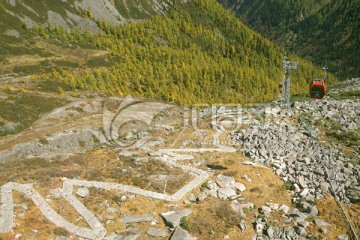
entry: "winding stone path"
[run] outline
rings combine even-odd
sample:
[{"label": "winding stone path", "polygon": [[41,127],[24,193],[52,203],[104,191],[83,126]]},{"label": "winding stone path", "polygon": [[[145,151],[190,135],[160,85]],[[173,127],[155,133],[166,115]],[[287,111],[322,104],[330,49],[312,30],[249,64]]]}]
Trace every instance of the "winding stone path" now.
[{"label": "winding stone path", "polygon": [[[174,158],[161,156],[157,159],[171,166],[180,168],[184,171],[192,174],[195,178],[175,193],[176,194],[170,195],[154,192],[127,185],[105,182],[78,180],[74,180],[64,179],[63,186],[61,193],[62,197],[83,217],[90,227],[88,228],[79,227],[69,222],[57,213],[37,191],[33,188],[32,184],[22,184],[10,182],[1,186],[0,227],[0,233],[10,233],[14,226],[14,208],[12,190],[18,191],[23,193],[32,200],[46,218],[57,226],[62,227],[68,231],[80,237],[91,239],[103,239],[106,234],[106,230],[91,211],[88,210],[75,196],[73,192],[73,186],[79,187],[94,188],[108,190],[116,190],[140,195],[165,201],[176,202],[180,201],[186,194],[204,182],[209,177],[208,173],[202,170],[177,163]],[[222,152],[232,152],[236,149],[228,148],[211,148],[209,149],[163,149],[158,152],[163,153],[174,154],[174,152],[182,152],[186,153],[197,152],[211,152],[215,151]]]},{"label": "winding stone path", "polygon": [[83,216],[92,229],[90,229],[79,227],[69,222],[62,217],[55,211],[52,208],[40,194],[34,190],[32,184],[22,184],[14,183],[10,182],[2,186],[1,189],[2,198],[0,212],[1,217],[0,222],[0,233],[7,233],[11,231],[14,225],[14,207],[12,193],[13,190],[18,191],[24,193],[27,197],[32,199],[32,200],[42,213],[49,221],[53,223],[59,227],[62,227],[68,231],[73,233],[78,236],[90,239],[101,239],[105,236],[106,232],[105,228],[102,225],[90,211],[86,209],[84,205],[77,200],[74,196],[70,195],[63,195],[66,200]]}]

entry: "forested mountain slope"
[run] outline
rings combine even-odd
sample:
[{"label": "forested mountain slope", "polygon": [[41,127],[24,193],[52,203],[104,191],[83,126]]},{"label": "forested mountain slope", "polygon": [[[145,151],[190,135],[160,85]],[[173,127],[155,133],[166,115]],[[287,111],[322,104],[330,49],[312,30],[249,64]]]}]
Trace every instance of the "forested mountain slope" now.
[{"label": "forested mountain slope", "polygon": [[319,1],[311,0],[288,1],[284,0],[218,0],[225,6],[235,11],[237,16],[244,22],[264,36],[268,37],[284,47],[289,51],[311,60],[320,65],[327,64],[332,72],[336,73],[342,77],[353,77],[359,76],[360,72],[358,67],[360,64],[360,50],[359,46],[360,40],[360,0],[341,0],[337,1],[323,0]]},{"label": "forested mountain slope", "polygon": [[[142,21],[129,20],[124,18],[122,1],[111,2],[105,0],[99,5],[83,6],[85,1],[75,1],[73,5],[85,23],[96,24],[96,29],[82,29],[80,24],[73,21],[73,27],[69,22],[69,13],[64,4],[56,7],[58,13],[69,25],[69,29],[64,25],[49,21],[49,11],[35,11],[39,16],[38,20],[34,17],[32,26],[15,19],[13,24],[7,26],[21,26],[16,31],[20,34],[9,34],[3,37],[3,66],[9,66],[9,56],[25,54],[42,58],[29,64],[11,70],[20,73],[50,73],[45,76],[51,79],[60,79],[68,84],[73,91],[77,89],[86,89],[106,92],[111,94],[145,96],[180,103],[217,102],[254,102],[265,101],[277,97],[279,93],[278,84],[282,76],[281,62],[283,58],[283,50],[279,48],[244,25],[214,0],[206,1],[201,0],[187,1],[158,1],[160,8],[155,4],[149,5],[154,11]],[[293,73],[293,93],[305,92],[309,80],[322,74],[320,68],[315,68],[308,62],[301,60],[299,70]],[[87,49],[101,52],[93,54],[96,58],[84,61],[77,56]],[[105,18],[96,18],[99,9],[113,13]],[[7,5],[2,6],[2,14],[9,14],[8,7],[12,1],[7,1]],[[69,53],[69,57],[57,56],[54,52],[55,47],[61,56]],[[90,54],[83,53],[86,60]],[[45,1],[43,6],[52,6]],[[104,9],[98,6],[106,5]]]}]

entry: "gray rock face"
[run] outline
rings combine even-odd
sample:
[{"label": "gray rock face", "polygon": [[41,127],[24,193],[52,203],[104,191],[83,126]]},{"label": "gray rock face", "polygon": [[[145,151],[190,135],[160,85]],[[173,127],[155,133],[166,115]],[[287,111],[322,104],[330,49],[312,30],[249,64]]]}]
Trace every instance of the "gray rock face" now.
[{"label": "gray rock face", "polygon": [[245,220],[241,220],[239,224],[239,227],[243,233],[246,229],[246,221]]},{"label": "gray rock face", "polygon": [[99,27],[97,26],[96,22],[86,18],[83,18],[66,10],[65,9],[68,18],[72,21],[73,25],[77,26],[81,31],[85,31],[88,30],[89,32],[94,34],[98,32],[99,31]]},{"label": "gray rock face", "polygon": [[140,139],[144,138],[145,137],[149,136],[149,132],[140,132],[137,134],[137,138]]},{"label": "gray rock face", "polygon": [[188,200],[191,202],[196,202],[197,200],[195,194],[191,193],[190,195],[189,193]]},{"label": "gray rock face", "polygon": [[230,188],[219,188],[217,192],[218,196],[218,198],[219,198],[223,200],[231,199],[237,196],[236,191]]},{"label": "gray rock face", "polygon": [[310,223],[306,221],[302,220],[298,221],[297,220],[297,225],[304,228],[305,230],[310,224]]},{"label": "gray rock face", "polygon": [[16,0],[7,0],[7,1],[11,6],[15,7],[16,5]]},{"label": "gray rock face", "polygon": [[337,239],[344,240],[348,240],[349,238],[347,234],[341,234],[343,235],[339,235],[337,238]]},{"label": "gray rock face", "polygon": [[9,29],[4,32],[5,35],[14,37],[19,38],[20,36],[20,34],[17,30],[13,29]]},{"label": "gray rock face", "polygon": [[301,236],[306,236],[307,234],[306,230],[304,230],[306,229],[300,226],[296,226],[295,229],[296,233],[300,235]]},{"label": "gray rock face", "polygon": [[55,240],[69,240],[72,238],[65,236],[56,236]]},{"label": "gray rock face", "polygon": [[175,228],[179,226],[181,218],[190,215],[192,211],[188,209],[185,209],[181,210],[177,210],[164,213],[159,214],[163,217],[164,221],[165,219],[165,224],[170,227],[173,228]]},{"label": "gray rock face", "polygon": [[152,237],[165,237],[169,235],[168,231],[156,228],[150,227],[149,227],[147,231],[147,234]]},{"label": "gray rock face", "polygon": [[[304,239],[296,233],[294,228],[288,227],[279,227],[267,226],[267,229],[265,234],[263,235],[261,235],[265,237],[262,239],[292,239],[297,240]],[[257,237],[261,236],[260,234],[259,236],[258,234]],[[256,238],[258,239],[260,238]]]},{"label": "gray rock face", "polygon": [[0,162],[15,161],[13,160],[19,159],[36,157],[45,158],[50,158],[56,156],[62,155],[66,155],[70,152],[82,152],[95,146],[99,144],[96,139],[98,139],[96,133],[100,134],[102,134],[95,129],[85,127],[79,130],[72,129],[59,133],[55,133],[51,136],[46,138],[40,139],[35,139],[32,141],[20,143],[13,146],[12,149],[0,151]]},{"label": "gray rock face", "polygon": [[125,140],[131,140],[134,136],[135,135],[131,132],[128,132],[125,137]]},{"label": "gray rock face", "polygon": [[[302,239],[308,234],[306,230],[311,223],[305,220],[310,216],[316,216],[320,213],[314,203],[330,192],[335,194],[337,198],[347,203],[351,202],[356,203],[360,201],[360,166],[351,164],[344,153],[341,146],[318,141],[319,130],[316,128],[315,121],[329,120],[339,123],[341,131],[346,132],[360,127],[360,120],[358,113],[360,100],[344,100],[338,101],[327,98],[323,101],[316,101],[296,103],[291,110],[279,112],[272,112],[272,110],[259,108],[255,111],[264,111],[265,121],[252,124],[248,127],[231,134],[231,139],[240,145],[245,155],[252,159],[253,163],[270,166],[276,174],[280,176],[283,180],[291,183],[291,193],[293,197],[293,202],[300,208],[291,210],[286,206],[280,206],[267,203],[269,209],[264,206],[258,210],[267,217],[269,210],[282,211],[286,214],[283,221],[287,223],[294,223],[296,227],[278,228],[270,226],[263,222],[266,218],[257,221],[254,225],[257,239]],[[315,219],[316,226],[326,230],[329,224],[319,219]],[[299,118],[299,125],[290,124],[289,117]],[[230,204],[234,211],[239,211],[239,205],[234,201]],[[359,149],[355,148],[355,153],[359,155]],[[251,113],[251,108],[243,111]]]},{"label": "gray rock face", "polygon": [[246,190],[246,188],[244,184],[240,183],[233,183],[235,184],[231,185],[231,188],[235,190],[236,192],[236,190],[242,192]]},{"label": "gray rock face", "polygon": [[285,205],[281,205],[278,209],[279,211],[283,211],[286,215],[289,211],[291,209],[289,207]]},{"label": "gray rock face", "polygon": [[75,3],[76,8],[79,8],[85,11],[89,9],[91,9],[95,19],[105,19],[110,23],[114,24],[118,24],[123,23],[124,19],[112,4],[108,1],[102,1],[92,0],[84,1],[80,1],[76,0]]},{"label": "gray rock face", "polygon": [[199,202],[201,202],[205,200],[207,196],[206,194],[202,193],[201,193],[197,196],[196,200]]},{"label": "gray rock face", "polygon": [[328,230],[326,228],[322,227],[320,230],[321,233],[326,234],[328,233]]},{"label": "gray rock face", "polygon": [[21,22],[27,26],[27,28],[31,28],[35,25],[36,25],[38,24],[29,17],[27,16],[18,16],[18,17],[21,21]]},{"label": "gray rock face", "polygon": [[106,211],[109,213],[119,213],[120,211],[118,209],[111,207],[107,207]]},{"label": "gray rock face", "polygon": [[0,125],[0,134],[8,134],[16,131],[17,128],[20,127],[21,124],[20,123],[16,123],[7,121],[5,121],[2,119],[0,119],[0,121],[4,122]]},{"label": "gray rock face", "polygon": [[295,208],[289,213],[289,216],[302,219],[306,219],[309,215],[302,212],[299,209]]},{"label": "gray rock face", "polygon": [[142,233],[142,231],[136,228],[130,227],[123,231],[117,232],[116,230],[116,234],[118,238],[114,238],[114,240],[135,240],[139,239]]},{"label": "gray rock face", "polygon": [[105,238],[103,239],[106,240],[122,240],[123,237],[122,236],[115,233],[113,233],[111,234]]},{"label": "gray rock face", "polygon": [[177,227],[174,232],[170,239],[171,240],[196,240],[196,238],[192,237],[188,232],[180,227]]},{"label": "gray rock face", "polygon": [[[327,146],[316,140],[302,133],[301,124],[297,128],[287,123],[262,123],[252,125],[246,129],[242,129],[230,135],[232,140],[240,144],[243,148],[243,153],[257,162],[271,166],[276,174],[286,181],[290,181],[293,185],[293,193],[297,193],[299,199],[304,198],[311,202],[326,195],[332,188],[339,198],[346,202],[350,201],[355,202],[359,201],[359,195],[354,190],[360,184],[355,178],[360,179],[360,166],[355,166],[348,164],[343,152],[335,146]],[[360,105],[360,102],[349,102],[349,107],[348,111],[352,112],[356,107]],[[360,126],[360,118],[351,115],[351,121]],[[338,102],[333,102],[337,109],[341,108]],[[336,114],[330,117],[335,119]],[[332,186],[328,185],[331,181]]]},{"label": "gray rock face", "polygon": [[87,196],[89,193],[89,192],[88,188],[79,188],[76,193],[77,195],[83,198]]},{"label": "gray rock face", "polygon": [[222,188],[226,188],[231,186],[231,185],[235,184],[235,180],[234,177],[226,176],[221,174],[219,175],[218,175],[216,179],[216,183]]},{"label": "gray rock face", "polygon": [[269,208],[270,207],[271,210],[275,210],[275,211],[279,209],[279,204],[271,202],[267,202],[266,204]]},{"label": "gray rock face", "polygon": [[247,215],[244,213],[244,209],[246,209],[250,210],[254,208],[254,204],[252,203],[248,203],[250,202],[241,204],[240,205],[239,201],[235,200],[233,200],[230,205],[230,206],[232,209],[234,211],[240,214],[240,216],[244,217]]},{"label": "gray rock face", "polygon": [[266,225],[266,222],[257,221],[256,223],[255,221],[255,230],[256,234],[261,235],[262,235],[264,229]]},{"label": "gray rock face", "polygon": [[320,219],[316,218],[315,221],[315,225],[319,227],[325,227],[330,226],[332,225]]},{"label": "gray rock face", "polygon": [[48,22],[53,25],[61,26],[66,30],[70,31],[70,27],[68,23],[66,21],[61,15],[57,13],[52,11],[48,11]]},{"label": "gray rock face", "polygon": [[266,218],[267,217],[270,215],[271,211],[272,211],[270,207],[266,206],[261,206],[263,207],[259,208],[259,212],[264,214]]},{"label": "gray rock face", "polygon": [[299,205],[301,210],[304,212],[314,216],[318,215],[318,211],[316,207],[317,206],[312,206],[312,205],[306,202],[300,202]]},{"label": "gray rock face", "polygon": [[274,237],[274,233],[275,233],[274,227],[270,226],[266,231],[267,236],[271,239],[275,238]]},{"label": "gray rock face", "polygon": [[154,217],[148,214],[144,214],[142,215],[132,215],[126,216],[121,219],[121,223],[122,222],[126,224],[133,223],[147,222],[151,222],[154,221]]},{"label": "gray rock face", "polygon": [[215,183],[211,181],[209,181],[206,186],[209,190],[211,190],[217,187]]},{"label": "gray rock face", "polygon": [[329,183],[325,182],[322,182],[320,185],[320,190],[325,193],[328,192],[329,188]]},{"label": "gray rock face", "polygon": [[358,204],[360,203],[360,191],[355,189],[350,189],[346,191],[346,194],[349,199],[351,203]]}]

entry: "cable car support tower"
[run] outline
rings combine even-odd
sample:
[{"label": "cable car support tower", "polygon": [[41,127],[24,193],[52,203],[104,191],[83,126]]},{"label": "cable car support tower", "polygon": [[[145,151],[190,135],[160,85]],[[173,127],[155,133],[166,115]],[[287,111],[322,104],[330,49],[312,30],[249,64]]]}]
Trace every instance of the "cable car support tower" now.
[{"label": "cable car support tower", "polygon": [[282,96],[281,97],[281,108],[284,109],[290,109],[290,86],[291,70],[296,70],[298,67],[298,62],[294,62],[290,61],[287,60],[287,56],[285,55],[284,59],[283,64],[284,73],[281,86],[282,86],[281,92]]}]

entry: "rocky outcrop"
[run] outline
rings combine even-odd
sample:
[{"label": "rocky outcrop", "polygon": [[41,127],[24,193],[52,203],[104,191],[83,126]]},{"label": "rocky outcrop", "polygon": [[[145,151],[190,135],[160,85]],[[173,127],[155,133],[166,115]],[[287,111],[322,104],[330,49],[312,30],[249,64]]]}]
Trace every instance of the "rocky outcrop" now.
[{"label": "rocky outcrop", "polygon": [[19,159],[39,157],[41,158],[50,159],[53,157],[61,155],[62,156],[66,156],[72,153],[78,152],[83,152],[87,150],[87,149],[91,149],[98,145],[101,139],[103,138],[100,131],[89,127],[85,127],[82,129],[77,128],[71,129],[67,129],[66,131],[54,133],[54,134],[47,137],[34,139],[34,140],[26,142],[21,142],[13,146],[7,150],[0,151],[0,162],[6,162],[13,161]]},{"label": "rocky outcrop", "polygon": [[300,198],[306,198],[310,203],[316,199],[320,199],[330,191],[334,191],[337,197],[346,202],[357,202],[359,199],[356,193],[360,191],[360,166],[352,164],[346,157],[343,152],[334,144],[330,145],[313,138],[307,129],[302,127],[302,125],[296,126],[286,122],[287,115],[298,116],[305,113],[312,114],[315,120],[321,117],[337,120],[345,130],[360,126],[360,120],[357,116],[356,110],[360,103],[359,101],[342,101],[329,100],[320,102],[319,101],[311,102],[297,103],[294,110],[289,113],[279,113],[274,119],[276,120],[263,124],[256,124],[232,134],[232,139],[243,147],[243,153],[255,161],[272,167],[277,175],[279,175],[284,181],[288,181],[292,183],[291,189],[294,195]]},{"label": "rocky outcrop", "polygon": [[[7,35],[19,37],[19,32],[10,28],[17,17],[19,21],[18,25],[25,24],[28,28],[32,28],[35,25],[49,24],[63,27],[65,30],[70,31],[77,28],[83,31],[88,31],[92,33],[98,32],[99,28],[96,23],[96,20],[106,21],[111,24],[121,24],[133,19],[145,19],[150,17],[153,15],[161,15],[166,13],[172,5],[172,1],[168,0],[157,0],[139,1],[137,0],[125,2],[117,2],[116,5],[113,1],[105,0],[77,0],[70,3],[65,1],[56,5],[48,5],[45,9],[42,4],[36,6],[36,3],[25,3],[21,1],[14,0],[4,1],[3,7],[5,12],[14,19],[10,22],[4,21],[4,29],[9,28],[5,33]],[[24,10],[19,14],[13,10],[15,6]],[[85,16],[86,13],[91,16]]]}]

